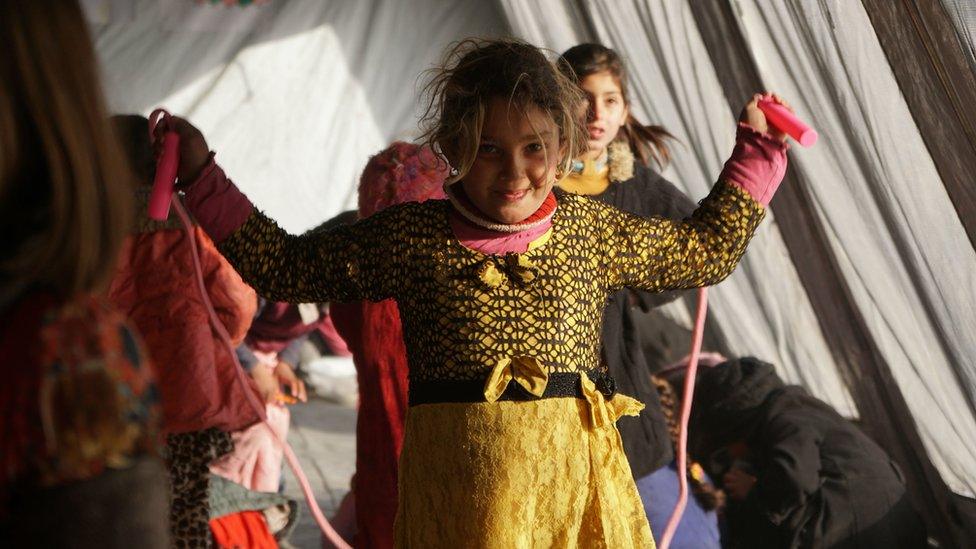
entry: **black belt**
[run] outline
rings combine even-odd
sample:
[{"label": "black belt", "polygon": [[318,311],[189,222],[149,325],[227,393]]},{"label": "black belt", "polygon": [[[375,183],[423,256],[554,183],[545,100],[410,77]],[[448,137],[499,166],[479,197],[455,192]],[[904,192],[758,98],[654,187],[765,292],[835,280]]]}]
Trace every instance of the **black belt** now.
[{"label": "black belt", "polygon": [[[485,402],[485,380],[433,380],[429,381],[411,381],[409,389],[409,406],[424,404],[445,403],[470,403]],[[516,382],[510,382],[498,400],[505,401],[529,401],[549,398],[572,397],[584,400],[579,373],[555,372],[549,374],[544,394],[540,397],[533,395]],[[597,389],[608,398],[612,397],[616,391],[614,379],[606,372],[588,372],[587,374],[594,383]]]}]

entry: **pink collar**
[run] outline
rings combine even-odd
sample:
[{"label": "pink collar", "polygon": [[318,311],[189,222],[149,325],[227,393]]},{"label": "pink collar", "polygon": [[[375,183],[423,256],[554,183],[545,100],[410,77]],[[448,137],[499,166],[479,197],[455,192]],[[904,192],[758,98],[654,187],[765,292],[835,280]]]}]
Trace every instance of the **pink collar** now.
[{"label": "pink collar", "polygon": [[552,218],[548,219],[543,223],[516,233],[504,233],[485,229],[473,224],[452,208],[450,215],[450,225],[455,237],[466,247],[484,254],[495,255],[501,255],[509,253],[522,253],[527,251],[529,244],[545,234],[552,226]]}]

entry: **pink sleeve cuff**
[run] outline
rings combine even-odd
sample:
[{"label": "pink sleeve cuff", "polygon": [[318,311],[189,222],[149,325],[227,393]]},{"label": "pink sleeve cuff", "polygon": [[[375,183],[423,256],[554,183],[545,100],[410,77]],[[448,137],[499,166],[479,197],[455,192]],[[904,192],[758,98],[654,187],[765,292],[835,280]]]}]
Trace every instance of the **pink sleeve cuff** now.
[{"label": "pink sleeve cuff", "polygon": [[212,152],[210,159],[195,181],[181,189],[185,194],[185,205],[200,225],[204,229],[214,242],[218,244],[230,236],[243,225],[254,210],[254,206],[227,177],[223,170],[216,163]]},{"label": "pink sleeve cuff", "polygon": [[745,190],[764,207],[768,205],[784,177],[787,165],[787,144],[779,141],[768,134],[761,133],[745,123],[739,123],[736,138],[736,145],[730,158],[725,164],[720,179],[733,183]]}]

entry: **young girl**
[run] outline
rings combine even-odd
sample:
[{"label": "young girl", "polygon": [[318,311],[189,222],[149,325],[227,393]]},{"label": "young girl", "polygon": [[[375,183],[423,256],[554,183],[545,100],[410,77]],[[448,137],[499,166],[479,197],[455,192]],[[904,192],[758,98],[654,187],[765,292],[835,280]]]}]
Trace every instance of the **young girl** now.
[{"label": "young girl", "polygon": [[733,155],[715,188],[686,223],[635,217],[581,196],[554,197],[552,189],[584,147],[577,115],[580,93],[535,46],[513,41],[462,42],[430,84],[432,98],[427,139],[456,170],[447,199],[394,206],[350,226],[299,237],[289,235],[255,209],[209,157],[203,136],[185,121],[178,121],[182,152],[180,172],[191,208],[244,278],[271,299],[305,302],[397,299],[410,367],[410,403],[401,458],[397,542],[400,547],[517,546],[653,547],[653,541],[614,425],[617,418],[641,409],[634,399],[618,393],[599,360],[600,317],[608,295],[626,286],[653,292],[718,283],[732,272],[766,209],[755,197],[769,196],[781,179],[786,160],[781,136],[770,137],[755,98],[743,113],[753,128],[744,127]]},{"label": "young girl", "polygon": [[[614,50],[598,44],[579,44],[562,53],[559,66],[563,73],[577,83],[586,96],[586,151],[574,164],[574,170],[559,184],[564,190],[588,196],[626,212],[644,217],[659,216],[680,221],[695,210],[695,204],[650,166],[653,159],[662,168],[670,156],[666,141],[671,136],[662,127],[641,125],[630,111],[627,71],[622,59]],[[677,486],[677,475],[668,465],[674,459],[664,410],[648,374],[651,370],[644,355],[635,303],[645,311],[678,297],[674,292],[653,294],[626,290],[612,295],[604,312],[601,345],[602,357],[621,392],[632,396],[646,405],[638,417],[621,418],[618,426],[626,455],[652,529],[659,535],[670,515],[678,493],[662,497],[661,486]]]},{"label": "young girl", "polygon": [[6,547],[169,547],[165,470],[156,449],[155,391],[147,362],[124,317],[108,305],[103,293],[131,219],[131,177],[107,119],[97,74],[97,62],[78,2],[61,0],[13,0],[0,2],[0,170],[0,379],[0,539]]}]

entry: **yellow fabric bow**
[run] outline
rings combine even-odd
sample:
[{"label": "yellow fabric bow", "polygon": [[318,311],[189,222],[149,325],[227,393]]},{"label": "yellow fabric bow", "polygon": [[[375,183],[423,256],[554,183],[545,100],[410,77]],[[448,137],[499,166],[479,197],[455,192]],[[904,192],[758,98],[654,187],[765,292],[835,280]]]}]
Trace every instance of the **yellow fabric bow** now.
[{"label": "yellow fabric bow", "polygon": [[613,425],[618,419],[624,415],[637,416],[644,407],[642,403],[630,397],[617,393],[608,402],[602,392],[598,391],[592,380],[585,374],[580,373],[583,394],[589,405],[591,427],[595,429]]},{"label": "yellow fabric bow", "polygon": [[545,391],[548,380],[548,375],[542,364],[533,357],[507,357],[500,360],[493,369],[486,382],[484,392],[486,402],[496,402],[504,392],[511,381],[515,381],[533,395],[541,398]]},{"label": "yellow fabric bow", "polygon": [[520,285],[525,286],[534,281],[538,274],[538,267],[525,257],[518,254],[508,254],[504,256],[492,256],[485,259],[478,268],[478,276],[489,288],[497,288],[507,279]]}]

